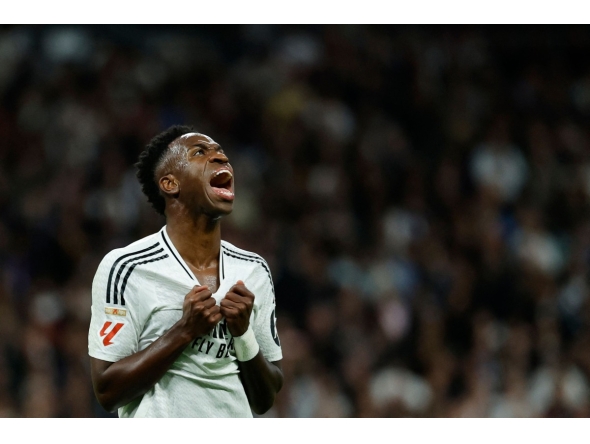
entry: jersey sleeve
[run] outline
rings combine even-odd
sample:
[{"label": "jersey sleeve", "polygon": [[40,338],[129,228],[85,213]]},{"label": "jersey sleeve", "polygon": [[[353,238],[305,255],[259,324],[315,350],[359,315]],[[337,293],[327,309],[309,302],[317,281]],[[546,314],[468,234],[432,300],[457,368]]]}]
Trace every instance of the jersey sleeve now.
[{"label": "jersey sleeve", "polygon": [[138,351],[139,337],[146,319],[146,314],[141,312],[141,307],[137,307],[137,286],[133,280],[126,280],[127,269],[124,261],[117,260],[118,255],[110,253],[101,261],[94,278],[92,288],[92,296],[91,319],[88,338],[89,356],[114,363]]},{"label": "jersey sleeve", "polygon": [[277,361],[282,359],[282,351],[276,323],[275,310],[275,296],[269,268],[266,264],[261,264],[260,268],[257,274],[256,286],[253,292],[255,296],[255,306],[256,308],[253,325],[254,334],[264,357],[270,362]]}]

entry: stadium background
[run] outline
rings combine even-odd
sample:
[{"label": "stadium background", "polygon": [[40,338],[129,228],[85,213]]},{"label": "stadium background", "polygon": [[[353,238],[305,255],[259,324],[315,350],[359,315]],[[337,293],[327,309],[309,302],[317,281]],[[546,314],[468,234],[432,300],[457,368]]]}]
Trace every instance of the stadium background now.
[{"label": "stadium background", "polygon": [[135,178],[133,163],[149,138],[174,123],[188,123],[222,143],[236,170],[235,212],[221,224],[224,239],[258,253],[268,260],[275,280],[285,385],[268,417],[589,417],[590,311],[587,274],[590,257],[590,57],[589,27],[357,26],[0,26],[0,417],[111,417],[95,402],[90,382],[87,346],[91,279],[103,254],[157,230],[164,223],[146,203]]}]

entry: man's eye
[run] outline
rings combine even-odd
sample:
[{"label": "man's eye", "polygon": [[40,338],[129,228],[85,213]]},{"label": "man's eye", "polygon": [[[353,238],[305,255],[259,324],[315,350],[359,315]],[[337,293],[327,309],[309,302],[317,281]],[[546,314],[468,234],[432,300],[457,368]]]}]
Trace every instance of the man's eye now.
[{"label": "man's eye", "polygon": [[202,155],[204,154],[204,150],[202,149],[197,149],[194,154],[195,155]]}]

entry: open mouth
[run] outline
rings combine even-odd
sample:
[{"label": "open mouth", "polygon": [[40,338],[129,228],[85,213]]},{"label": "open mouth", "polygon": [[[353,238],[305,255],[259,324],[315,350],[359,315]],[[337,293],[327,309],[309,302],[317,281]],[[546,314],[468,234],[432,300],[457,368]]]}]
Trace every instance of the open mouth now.
[{"label": "open mouth", "polygon": [[233,180],[233,176],[231,172],[227,169],[220,169],[213,173],[210,181],[210,185],[214,193],[227,200],[233,200],[234,194],[232,188]]}]

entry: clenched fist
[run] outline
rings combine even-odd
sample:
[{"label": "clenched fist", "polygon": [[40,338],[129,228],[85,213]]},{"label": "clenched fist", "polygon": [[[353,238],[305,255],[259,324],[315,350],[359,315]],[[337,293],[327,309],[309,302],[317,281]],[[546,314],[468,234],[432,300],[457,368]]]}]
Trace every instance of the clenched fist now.
[{"label": "clenched fist", "polygon": [[193,337],[197,337],[205,335],[210,332],[215,325],[221,320],[222,316],[220,309],[207,286],[195,286],[185,297],[183,305],[183,315],[181,320],[185,328],[190,332]]},{"label": "clenched fist", "polygon": [[241,336],[245,333],[249,326],[250,317],[254,303],[255,296],[245,286],[244,282],[239,279],[235,285],[231,287],[229,291],[221,301],[220,306],[221,314],[225,316],[227,325],[230,332],[234,337]]}]

